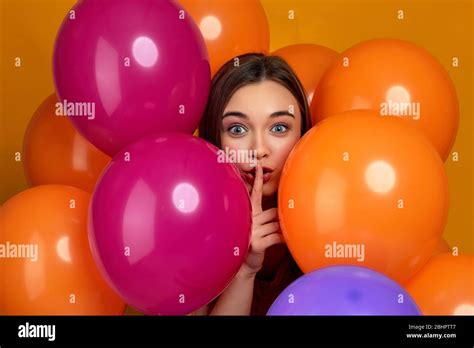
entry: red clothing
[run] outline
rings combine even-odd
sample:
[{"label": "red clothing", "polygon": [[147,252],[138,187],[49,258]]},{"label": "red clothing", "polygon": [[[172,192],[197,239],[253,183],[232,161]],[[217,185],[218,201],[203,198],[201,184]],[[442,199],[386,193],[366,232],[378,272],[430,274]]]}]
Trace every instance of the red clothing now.
[{"label": "red clothing", "polygon": [[254,290],[251,311],[251,315],[257,315],[264,316],[267,312],[272,304],[283,291],[288,286],[296,279],[303,275],[286,246],[287,245],[279,244],[273,246],[266,251],[265,259],[263,267],[257,274],[254,285]]}]

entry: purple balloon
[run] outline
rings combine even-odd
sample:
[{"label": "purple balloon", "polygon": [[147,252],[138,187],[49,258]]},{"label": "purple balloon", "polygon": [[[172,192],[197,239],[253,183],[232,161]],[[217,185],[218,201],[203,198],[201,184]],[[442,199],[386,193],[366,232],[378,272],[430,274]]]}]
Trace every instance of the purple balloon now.
[{"label": "purple balloon", "polygon": [[59,111],[67,114],[80,133],[97,147],[111,156],[125,146],[147,135],[166,131],[192,134],[197,127],[207,100],[210,84],[210,66],[205,43],[199,30],[193,21],[176,2],[164,0],[79,0],[63,22],[55,42],[53,67],[56,90],[63,107]]},{"label": "purple balloon", "polygon": [[89,236],[94,257],[103,275],[126,303],[147,314],[154,315],[181,315],[189,313],[208,303],[221,293],[239,270],[249,247],[252,221],[250,197],[237,168],[232,164],[219,162],[216,147],[197,137],[177,133],[147,137],[131,145],[116,155],[99,180],[93,195],[89,217]]},{"label": "purple balloon", "polygon": [[363,267],[353,266],[330,266],[305,274],[293,282],[279,295],[270,308],[267,315],[422,315],[414,301],[406,291],[391,279],[377,272]]}]

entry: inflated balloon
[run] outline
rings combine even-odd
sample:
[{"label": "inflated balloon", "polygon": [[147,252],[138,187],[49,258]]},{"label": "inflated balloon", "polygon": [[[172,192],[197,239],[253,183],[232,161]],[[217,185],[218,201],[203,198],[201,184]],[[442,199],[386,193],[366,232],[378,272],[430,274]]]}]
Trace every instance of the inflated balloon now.
[{"label": "inflated balloon", "polygon": [[379,273],[363,267],[351,266],[331,266],[305,274],[288,286],[278,297],[269,309],[267,315],[417,315],[421,314],[416,304],[406,291],[394,281]]},{"label": "inflated balloon", "polygon": [[68,186],[56,185],[43,185],[26,190],[9,199],[2,207],[2,228],[0,232],[0,315],[123,315],[125,304],[103,279],[94,262],[89,245],[87,230],[87,218],[90,193]]},{"label": "inflated balloon", "polygon": [[221,293],[238,271],[248,251],[251,229],[251,207],[249,195],[238,170],[234,165],[221,160],[217,148],[201,139],[190,135],[176,133],[147,137],[127,147],[115,156],[96,186],[91,207],[90,224],[90,237],[96,259],[107,279],[127,303],[145,314],[180,315],[189,313],[208,303]]},{"label": "inflated balloon", "polygon": [[455,140],[459,121],[458,102],[455,87],[446,70],[430,53],[412,43],[393,39],[376,39],[357,44],[340,54],[340,62],[332,65],[321,81],[316,92],[318,96],[310,106],[314,123],[327,117],[345,111],[359,109],[373,109],[382,117],[400,117],[423,132],[436,148],[443,160],[447,158]]},{"label": "inflated balloon", "polygon": [[208,0],[204,1],[188,0],[180,0],[179,2],[192,17],[200,29],[206,43],[210,59],[212,75],[214,75],[221,66],[232,58],[245,53],[268,53],[270,42],[269,28],[264,8],[258,0]]},{"label": "inflated balloon", "polygon": [[68,118],[56,115],[58,99],[55,95],[51,95],[39,106],[31,119],[24,137],[23,148],[25,174],[31,186],[47,184],[60,184],[73,186],[91,192],[101,172],[110,161],[109,157],[96,148],[81,136],[73,126]]},{"label": "inflated balloon", "polygon": [[335,61],[339,54],[335,51],[326,47],[314,44],[297,44],[283,47],[273,52],[272,55],[276,55],[282,57],[291,67],[293,69],[304,86],[309,104],[310,104],[313,98],[315,90],[319,83],[323,75],[332,63]]},{"label": "inflated balloon", "polygon": [[190,17],[184,16],[184,11],[176,1],[137,0],[116,0],[112,1],[88,0],[78,2],[65,19],[58,33],[54,50],[54,76],[57,93],[64,105],[63,110],[71,119],[76,127],[90,142],[109,155],[115,154],[118,150],[145,135],[165,131],[177,131],[192,134],[197,127],[206,103],[210,84],[210,67],[205,44],[199,30]]},{"label": "inflated balloon", "polygon": [[365,266],[384,274],[401,284],[418,271],[431,256],[441,237],[448,213],[448,187],[447,178],[443,164],[434,148],[419,131],[398,119],[381,118],[369,111],[354,111],[328,118],[311,129],[292,150],[283,169],[279,190],[279,208],[280,224],[291,253],[304,273],[326,266],[337,264],[348,264]]},{"label": "inflated balloon", "polygon": [[421,310],[424,315],[474,315],[474,278],[473,274],[474,266],[474,256],[470,255],[459,255],[455,256],[450,253],[440,254],[430,259],[428,263],[407,283],[406,288],[418,304]]}]

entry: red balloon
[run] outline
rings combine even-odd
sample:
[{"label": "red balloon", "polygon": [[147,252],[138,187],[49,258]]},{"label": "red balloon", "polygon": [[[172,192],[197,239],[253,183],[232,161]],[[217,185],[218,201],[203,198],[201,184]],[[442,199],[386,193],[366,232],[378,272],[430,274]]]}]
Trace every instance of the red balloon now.
[{"label": "red balloon", "polygon": [[177,1],[151,0],[89,0],[77,2],[73,9],[77,15],[71,20],[69,12],[60,28],[54,45],[53,66],[54,79],[57,95],[64,104],[64,108],[74,125],[85,138],[111,157],[125,146],[134,142],[147,135],[168,131],[173,131],[192,134],[197,127],[206,105],[210,84],[210,66],[205,44],[200,32],[190,16],[185,16],[185,11]]},{"label": "red balloon", "polygon": [[123,149],[129,158],[120,153],[115,156],[98,183],[91,204],[89,233],[94,256],[102,272],[111,284],[127,303],[143,313],[154,315],[185,315],[205,305],[217,297],[232,280],[243,262],[249,245],[252,219],[249,195],[240,173],[235,165],[219,161],[219,149],[202,139],[189,135],[177,133],[170,133],[147,137]]}]

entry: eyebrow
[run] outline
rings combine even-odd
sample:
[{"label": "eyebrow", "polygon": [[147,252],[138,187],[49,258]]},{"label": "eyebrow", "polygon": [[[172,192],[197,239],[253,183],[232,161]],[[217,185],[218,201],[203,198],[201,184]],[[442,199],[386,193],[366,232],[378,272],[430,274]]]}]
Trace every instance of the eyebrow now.
[{"label": "eyebrow", "polygon": [[[248,116],[245,114],[241,112],[237,111],[229,111],[225,113],[224,114],[222,118],[224,118],[228,116],[234,116],[242,118],[248,119]],[[283,111],[279,111],[273,112],[270,116],[270,117],[289,116],[294,118],[295,117],[294,114],[293,114],[286,110],[281,110]]]}]

